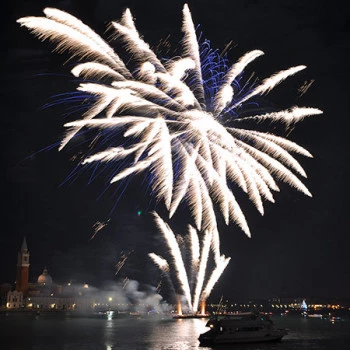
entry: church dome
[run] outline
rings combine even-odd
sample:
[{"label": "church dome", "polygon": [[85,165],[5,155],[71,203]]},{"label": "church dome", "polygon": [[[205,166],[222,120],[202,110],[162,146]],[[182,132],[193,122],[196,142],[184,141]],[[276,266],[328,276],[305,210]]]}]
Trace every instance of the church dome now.
[{"label": "church dome", "polygon": [[42,271],[44,272],[38,277],[37,283],[43,285],[51,285],[52,283],[52,278],[49,274],[47,269],[46,268]]}]

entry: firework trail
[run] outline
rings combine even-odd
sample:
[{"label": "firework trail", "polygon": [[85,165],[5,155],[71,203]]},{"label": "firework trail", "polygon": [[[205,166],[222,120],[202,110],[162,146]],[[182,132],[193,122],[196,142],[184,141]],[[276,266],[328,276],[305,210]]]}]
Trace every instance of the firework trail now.
[{"label": "firework trail", "polygon": [[181,252],[180,247],[173,232],[167,224],[159,217],[157,213],[154,213],[155,221],[159,229],[163,234],[173,259],[175,268],[181,288],[187,301],[189,308],[192,309],[192,300],[190,288],[186,270],[183,258]]},{"label": "firework trail", "polygon": [[129,278],[127,277],[125,277],[122,282],[122,287],[124,290],[127,285],[129,281]]},{"label": "firework trail", "polygon": [[188,226],[188,231],[189,241],[191,256],[191,268],[190,283],[191,287],[195,284],[198,272],[199,267],[200,251],[200,245],[199,238],[197,232],[193,226],[189,225]]},{"label": "firework trail", "polygon": [[[162,257],[154,253],[149,253],[148,255],[154,263],[161,270],[162,274],[166,279],[169,287],[174,295],[178,294],[177,293],[173,281],[171,277],[171,270],[168,261]],[[160,282],[158,286],[157,289],[160,288]]]},{"label": "firework trail", "polygon": [[166,274],[169,273],[170,270],[168,262],[167,263],[166,259],[165,259],[158,255],[154,253],[149,253],[149,256],[153,261],[159,268],[160,270]]},{"label": "firework trail", "polygon": [[159,295],[161,290],[162,284],[162,282],[160,281],[157,286],[156,289],[156,291]]},{"label": "firework trail", "polygon": [[102,222],[98,221],[94,224],[93,225],[94,232],[90,239],[91,240],[96,236],[99,231],[107,225],[110,220],[109,218],[106,222]]},{"label": "firework trail", "polygon": [[115,267],[116,270],[115,275],[117,275],[125,264],[129,256],[133,251],[134,250],[127,252],[122,252],[121,256],[117,263]]},{"label": "firework trail", "polygon": [[207,264],[207,263],[209,256],[210,244],[212,236],[210,232],[206,231],[204,236],[200,262],[199,267],[197,278],[196,285],[193,298],[193,310],[197,310],[198,306],[200,293],[202,289],[204,281]]},{"label": "firework trail", "polygon": [[230,260],[230,258],[225,258],[225,256],[222,256],[219,263],[217,265],[212,272],[212,273],[204,289],[202,290],[200,300],[207,300],[214,286],[215,285],[222,274],[224,270],[227,266]]},{"label": "firework trail", "polygon": [[308,82],[309,81],[305,81],[298,89],[298,91],[300,98],[303,94],[304,95],[314,82],[314,79],[313,79]]},{"label": "firework trail", "polygon": [[[200,301],[207,300],[214,286],[226,267],[230,259],[222,255],[218,259],[214,257],[215,266],[211,273],[208,272],[208,264],[211,250],[215,257],[219,252],[213,250],[212,232],[208,231],[204,232],[204,237],[200,242],[197,231],[190,224],[188,227],[188,235],[191,245],[183,245],[175,239],[175,235],[169,226],[162,220],[158,214],[154,212],[153,214],[157,225],[166,242],[171,260],[168,260],[154,253],[149,253],[149,256],[167,278],[170,285],[178,296],[179,293],[176,289],[172,280],[172,276],[176,278],[177,284],[181,287],[181,292],[184,296],[188,307],[193,313],[197,313]],[[194,281],[193,285],[189,283],[188,275],[194,276]],[[185,264],[185,256],[190,256],[191,261],[190,264]],[[170,273],[175,271],[175,277]],[[186,254],[188,249],[190,254]],[[190,271],[186,270],[186,265]]]},{"label": "firework trail", "polygon": [[[183,30],[182,54],[172,59],[160,59],[138,33],[130,10],[126,9],[119,22],[113,21],[108,29],[113,32],[112,40],[118,40],[123,46],[122,57],[97,34],[78,19],[65,12],[52,8],[44,8],[44,17],[24,17],[17,20],[20,25],[26,27],[40,39],[52,42],[59,53],[65,52],[78,62],[70,73],[84,80],[77,89],[82,101],[87,101],[87,111],[77,120],[66,123],[67,132],[58,150],[63,149],[77,134],[91,132],[91,146],[86,152],[80,166],[109,170],[110,183],[119,182],[131,175],[143,172],[150,176],[152,192],[157,201],[165,204],[171,218],[177,211],[180,205],[187,206],[199,231],[215,231],[217,224],[216,207],[218,207],[227,225],[234,221],[250,238],[250,231],[244,215],[236,198],[239,188],[244,191],[260,213],[264,214],[263,201],[274,202],[273,191],[279,191],[276,181],[282,181],[311,197],[310,192],[297,176],[306,177],[305,172],[292,154],[313,157],[306,149],[283,137],[242,127],[242,121],[256,123],[265,120],[293,125],[305,117],[323,113],[317,108],[293,106],[285,110],[259,114],[249,113],[249,106],[257,103],[254,99],[265,95],[286,79],[307,67],[301,65],[279,71],[264,79],[250,84],[243,82],[242,78],[248,65],[265,53],[259,50],[249,51],[230,66],[226,58],[211,49],[208,41],[199,42],[189,9],[186,3],[183,8]],[[218,234],[212,234],[218,251]]]}]

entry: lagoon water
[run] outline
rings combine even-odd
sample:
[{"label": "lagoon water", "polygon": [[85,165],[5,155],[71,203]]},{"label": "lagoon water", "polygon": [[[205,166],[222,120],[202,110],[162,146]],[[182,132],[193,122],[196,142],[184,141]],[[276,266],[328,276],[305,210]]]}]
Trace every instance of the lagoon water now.
[{"label": "lagoon water", "polygon": [[[114,318],[110,320],[103,318],[72,317],[67,314],[59,313],[43,313],[39,315],[29,312],[0,314],[0,349],[5,350],[112,350],[116,349],[131,350],[208,350],[213,348],[199,346],[198,336],[206,330],[206,319],[183,319],[178,320],[167,317],[150,316],[142,317]],[[300,316],[289,315],[284,317],[280,316],[271,317],[279,327],[289,328],[289,334],[280,342],[274,343],[223,346],[219,349],[260,350],[299,350],[303,349],[320,350],[345,350],[350,349],[350,318],[344,318],[333,323],[329,320],[323,319],[307,319]]]}]

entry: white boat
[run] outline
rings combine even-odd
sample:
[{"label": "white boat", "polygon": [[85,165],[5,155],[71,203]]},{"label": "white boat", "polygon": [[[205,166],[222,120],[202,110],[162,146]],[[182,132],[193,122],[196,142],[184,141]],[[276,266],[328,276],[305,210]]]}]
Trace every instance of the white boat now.
[{"label": "white boat", "polygon": [[307,314],[307,317],[310,318],[321,318],[325,317],[321,314],[314,313],[312,314]]},{"label": "white boat", "polygon": [[210,346],[222,344],[242,343],[263,342],[280,341],[287,333],[286,329],[277,328],[269,317],[268,315],[251,312],[245,313],[238,313],[226,315],[217,315],[209,319],[206,326],[211,328],[206,332],[199,335],[200,346]]}]

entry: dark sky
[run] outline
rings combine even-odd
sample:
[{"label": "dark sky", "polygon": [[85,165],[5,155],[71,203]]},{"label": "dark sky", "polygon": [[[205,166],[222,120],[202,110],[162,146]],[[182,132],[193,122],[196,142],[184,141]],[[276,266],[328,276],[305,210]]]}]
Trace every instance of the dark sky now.
[{"label": "dark sky", "polygon": [[[228,298],[265,297],[277,295],[343,297],[350,296],[349,219],[349,165],[348,148],[349,88],[349,12],[343,2],[334,1],[326,3],[318,1],[201,0],[188,2],[195,24],[200,24],[204,37],[210,40],[213,47],[221,49],[232,40],[234,45],[228,56],[232,63],[244,53],[253,49],[262,49],[266,54],[253,65],[257,75],[263,78],[294,65],[305,64],[308,68],[280,85],[281,95],[270,94],[274,104],[288,107],[295,104],[323,109],[324,115],[311,117],[298,124],[288,137],[313,153],[314,159],[298,158],[309,177],[304,181],[314,198],[309,198],[283,184],[274,204],[266,203],[263,218],[247,203],[243,205],[252,234],[250,240],[233,224],[228,227],[221,225],[222,252],[232,260],[212,292],[213,299],[223,295]],[[138,181],[132,182],[116,206],[113,214],[109,215],[115,201],[114,187],[101,196],[106,180],[101,178],[88,185],[89,175],[85,174],[73,181],[64,183],[72,168],[71,152],[58,152],[57,147],[44,152],[39,151],[62,139],[65,119],[63,106],[44,107],[53,101],[52,96],[74,90],[75,85],[63,58],[49,51],[49,45],[36,39],[16,23],[17,18],[28,15],[40,15],[46,6],[67,10],[87,23],[102,36],[109,21],[119,19],[125,7],[129,7],[135,18],[138,30],[152,47],[169,34],[174,38],[181,38],[182,2],[178,1],[14,1],[5,22],[5,61],[2,86],[2,119],[1,136],[3,153],[2,192],[2,228],[0,236],[0,283],[15,281],[17,252],[25,235],[31,256],[30,278],[34,281],[46,265],[55,281],[64,282],[70,279],[97,285],[106,279],[114,279],[115,265],[124,253],[130,253],[121,275],[153,284],[159,281],[159,272],[147,258],[146,252],[163,250],[148,211],[151,206]],[[109,224],[92,239],[94,223],[109,220]],[[304,81],[314,81],[307,93],[299,97],[297,89]],[[181,216],[175,223],[181,227]],[[143,211],[141,216],[136,215],[139,209]],[[174,45],[174,52],[181,47]]]}]

